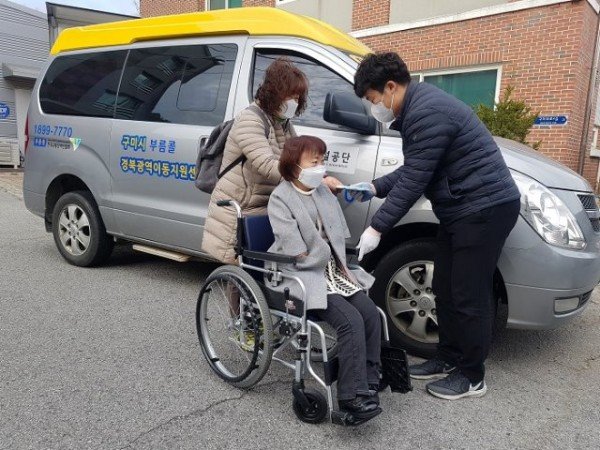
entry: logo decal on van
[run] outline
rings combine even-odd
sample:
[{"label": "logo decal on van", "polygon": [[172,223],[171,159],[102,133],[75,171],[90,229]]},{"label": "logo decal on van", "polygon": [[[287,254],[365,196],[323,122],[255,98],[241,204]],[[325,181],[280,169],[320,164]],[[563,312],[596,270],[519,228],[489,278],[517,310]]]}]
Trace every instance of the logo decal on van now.
[{"label": "logo decal on van", "polygon": [[121,144],[123,151],[130,150],[136,152],[154,152],[175,154],[176,149],[176,141],[172,140],[158,139],[149,138],[144,135],[132,135],[124,134],[121,139]]},{"label": "logo decal on van", "polygon": [[346,146],[342,147],[330,146],[325,155],[324,156],[324,163],[328,171],[342,173],[355,174],[359,155],[359,147],[350,147]]},{"label": "logo decal on van", "polygon": [[81,142],[81,138],[69,138],[70,141],[73,147],[73,151],[76,151],[78,148]]},{"label": "logo decal on van", "polygon": [[179,162],[163,161],[151,159],[137,158],[123,156],[120,159],[120,165],[122,172],[137,175],[146,175],[155,176],[163,178],[173,178],[182,181],[195,181],[196,169],[195,164],[191,164]]}]

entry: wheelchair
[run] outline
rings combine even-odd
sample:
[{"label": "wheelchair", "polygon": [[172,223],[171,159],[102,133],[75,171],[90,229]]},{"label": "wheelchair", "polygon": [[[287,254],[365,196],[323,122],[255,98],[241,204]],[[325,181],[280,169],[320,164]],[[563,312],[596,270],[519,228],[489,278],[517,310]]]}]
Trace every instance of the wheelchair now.
[{"label": "wheelchair", "polygon": [[[337,380],[337,367],[335,331],[329,332],[305,308],[306,289],[301,280],[280,270],[278,264],[295,262],[296,257],[266,252],[275,239],[267,216],[243,216],[239,204],[229,199],[217,202],[218,207],[235,207],[237,214],[236,256],[240,265],[223,265],[214,270],[203,283],[197,300],[196,317],[197,331],[203,355],[214,372],[229,384],[242,389],[250,389],[263,378],[273,360],[291,369],[295,375],[292,386],[294,412],[302,422],[317,424],[328,418],[332,423],[350,426],[359,424],[360,420],[347,412],[335,410],[331,385]],[[380,390],[390,387],[392,392],[406,393],[412,390],[405,351],[390,346],[386,315],[378,308],[382,322],[382,377],[380,381]],[[268,288],[276,285],[285,277],[292,279],[300,285],[304,298],[291,298],[288,289],[281,293]],[[308,373],[325,390],[325,396],[318,390],[305,387],[305,379]],[[319,376],[312,363],[322,364],[323,377]],[[282,354],[290,349],[294,355],[293,359]]]}]

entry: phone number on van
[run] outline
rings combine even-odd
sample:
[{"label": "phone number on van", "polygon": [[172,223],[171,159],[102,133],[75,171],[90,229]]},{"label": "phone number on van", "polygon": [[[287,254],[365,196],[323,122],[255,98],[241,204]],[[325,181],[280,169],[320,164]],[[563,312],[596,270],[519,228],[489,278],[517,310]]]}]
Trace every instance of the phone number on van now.
[{"label": "phone number on van", "polygon": [[72,137],[73,131],[71,127],[46,125],[42,124],[34,125],[34,134],[38,135],[47,136],[57,136]]}]

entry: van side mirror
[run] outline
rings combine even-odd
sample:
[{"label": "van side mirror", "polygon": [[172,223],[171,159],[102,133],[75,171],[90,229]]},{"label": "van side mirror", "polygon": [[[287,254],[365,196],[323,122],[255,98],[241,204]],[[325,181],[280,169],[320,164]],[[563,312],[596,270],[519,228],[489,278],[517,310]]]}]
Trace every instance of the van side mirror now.
[{"label": "van side mirror", "polygon": [[327,122],[351,128],[362,134],[372,135],[377,133],[378,129],[377,121],[369,114],[362,100],[353,94],[345,93],[333,93],[329,92],[326,97],[324,106],[323,117]]}]

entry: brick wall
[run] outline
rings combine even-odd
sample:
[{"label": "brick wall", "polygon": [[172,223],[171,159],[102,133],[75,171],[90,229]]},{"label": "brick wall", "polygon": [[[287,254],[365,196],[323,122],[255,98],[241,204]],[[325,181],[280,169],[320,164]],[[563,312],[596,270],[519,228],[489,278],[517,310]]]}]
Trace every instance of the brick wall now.
[{"label": "brick wall", "polygon": [[274,7],[275,5],[275,0],[243,0],[243,5],[244,7],[255,6],[263,6]]},{"label": "brick wall", "polygon": [[353,0],[352,25],[352,30],[357,30],[389,24],[390,16],[390,0]]},{"label": "brick wall", "polygon": [[[496,64],[502,66],[501,94],[508,84],[514,86],[513,98],[521,99],[543,115],[568,115],[568,122],[566,126],[534,127],[529,137],[530,141],[542,140],[540,151],[577,171],[586,96],[592,62],[597,16],[587,1],[572,3],[565,3],[470,20],[364,38],[364,42],[376,51],[397,51],[413,72],[474,66],[484,64]],[[598,159],[586,158],[585,175],[594,186],[598,165]]]},{"label": "brick wall", "polygon": [[[591,13],[584,16],[581,37],[583,44],[580,54],[580,63],[581,79],[579,81],[576,92],[582,108],[581,113],[581,129],[583,133],[584,107],[587,97],[590,77],[594,62],[594,40],[589,37],[596,37],[598,24],[596,15]],[[592,186],[596,187],[596,179],[599,168],[599,159],[590,157],[589,152],[593,136],[593,127],[595,120],[596,102],[598,97],[596,93],[591,97],[592,104],[590,105],[591,113],[585,147],[586,151],[583,168],[583,176],[591,182]],[[593,92],[597,93],[599,88],[598,84],[599,78],[596,76],[596,84],[593,88]]]},{"label": "brick wall", "polygon": [[[205,10],[205,0],[172,0],[168,1],[150,0],[140,0],[141,17],[147,17],[174,14],[203,11]],[[275,0],[243,0],[243,6],[268,6],[275,7]]]},{"label": "brick wall", "polygon": [[165,15],[187,13],[191,12],[204,11],[205,7],[205,0],[173,0],[167,1],[145,0],[140,0],[140,13],[141,17],[147,17]]}]

